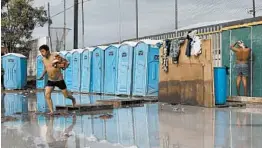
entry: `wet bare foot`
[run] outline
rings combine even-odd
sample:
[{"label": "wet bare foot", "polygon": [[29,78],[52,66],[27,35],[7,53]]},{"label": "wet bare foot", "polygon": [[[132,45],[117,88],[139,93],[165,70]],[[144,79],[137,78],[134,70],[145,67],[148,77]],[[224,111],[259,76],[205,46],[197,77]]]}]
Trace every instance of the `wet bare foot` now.
[{"label": "wet bare foot", "polygon": [[72,100],[73,107],[77,106],[76,105],[76,99],[74,97]]}]

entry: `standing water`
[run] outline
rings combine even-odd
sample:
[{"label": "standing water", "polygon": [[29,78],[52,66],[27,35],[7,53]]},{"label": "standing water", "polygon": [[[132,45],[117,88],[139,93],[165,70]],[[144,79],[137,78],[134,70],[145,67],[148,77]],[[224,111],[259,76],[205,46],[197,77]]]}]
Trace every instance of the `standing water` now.
[{"label": "standing water", "polygon": [[[262,113],[244,109],[217,109],[187,106],[183,106],[184,112],[174,111],[174,106],[158,104],[144,104],[139,107],[134,107],[115,109],[104,114],[92,115],[86,115],[77,113],[71,113],[67,115],[59,115],[51,117],[45,114],[39,114],[39,112],[47,112],[48,110],[44,97],[43,92],[37,92],[36,96],[32,97],[28,97],[15,93],[8,93],[2,94],[2,126],[1,124],[2,147],[11,148],[23,148],[27,147],[32,148],[62,148],[66,147],[73,148],[164,148],[230,148],[262,148]],[[75,94],[78,104],[95,103],[96,100],[107,99],[114,99],[114,96],[93,96],[89,95]],[[65,100],[60,93],[53,93],[52,97],[54,104],[70,104],[70,101]]]}]

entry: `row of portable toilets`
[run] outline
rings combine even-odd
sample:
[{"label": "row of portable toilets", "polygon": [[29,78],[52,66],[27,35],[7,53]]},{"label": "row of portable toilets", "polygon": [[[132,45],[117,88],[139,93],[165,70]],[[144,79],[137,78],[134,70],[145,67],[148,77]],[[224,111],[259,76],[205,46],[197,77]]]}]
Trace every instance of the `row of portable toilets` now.
[{"label": "row of portable toilets", "polygon": [[[92,48],[80,49],[76,49],[69,51],[63,51],[59,53],[62,56],[67,59],[70,63],[69,67],[63,71],[64,77],[68,90],[73,92],[107,94],[122,95],[147,96],[158,96],[159,67],[159,49],[162,45],[162,41],[154,40],[142,40],[138,42],[125,42],[121,44],[106,46],[100,46]],[[41,75],[44,68],[41,54],[37,58],[37,78]],[[37,81],[37,89],[43,89],[47,81],[47,77],[43,80]]]}]

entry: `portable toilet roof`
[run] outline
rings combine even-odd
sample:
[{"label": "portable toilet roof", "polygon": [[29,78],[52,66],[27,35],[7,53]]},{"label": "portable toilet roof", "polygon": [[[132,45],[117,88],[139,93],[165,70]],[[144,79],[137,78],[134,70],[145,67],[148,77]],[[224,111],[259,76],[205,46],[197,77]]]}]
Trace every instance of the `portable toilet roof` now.
[{"label": "portable toilet roof", "polygon": [[85,49],[90,50],[88,51],[92,51],[97,47],[86,47]]},{"label": "portable toilet roof", "polygon": [[60,53],[64,55],[68,53],[68,51],[60,51]]},{"label": "portable toilet roof", "polygon": [[162,44],[164,42],[161,40],[155,40],[146,39],[142,40],[139,42],[143,42],[147,44],[152,45]]},{"label": "portable toilet roof", "polygon": [[131,46],[134,47],[136,46],[138,42],[130,41],[125,41],[127,42],[124,42],[120,45],[122,45],[126,44]]},{"label": "portable toilet roof", "polygon": [[70,51],[72,53],[77,52],[81,53],[86,49],[74,49]]},{"label": "portable toilet roof", "polygon": [[108,46],[107,46],[105,50],[111,47],[115,47],[118,48],[122,45],[120,44],[112,44]]},{"label": "portable toilet roof", "polygon": [[100,48],[100,49],[104,50],[109,46],[98,46],[95,48]]},{"label": "portable toilet roof", "polygon": [[12,56],[11,55],[22,58],[27,58],[27,57],[21,54],[17,53],[10,53],[6,54],[0,57]]},{"label": "portable toilet roof", "polygon": [[122,45],[120,44],[112,44],[107,47],[107,48],[111,46],[118,48]]}]

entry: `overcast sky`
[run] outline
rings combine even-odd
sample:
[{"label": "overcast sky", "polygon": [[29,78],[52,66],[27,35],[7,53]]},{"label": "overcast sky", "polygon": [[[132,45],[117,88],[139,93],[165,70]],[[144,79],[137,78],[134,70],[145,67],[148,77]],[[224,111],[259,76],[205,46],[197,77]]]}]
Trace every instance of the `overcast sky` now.
[{"label": "overcast sky", "polygon": [[[85,37],[84,46],[89,46],[106,43],[119,41],[120,37],[123,39],[133,38],[136,36],[135,23],[135,0],[84,0],[84,23],[85,30],[84,28]],[[246,8],[252,8],[252,0],[178,0],[178,22],[179,28],[197,24],[202,24],[220,21],[227,21],[252,17],[252,15],[247,13]],[[173,31],[175,27],[175,17],[174,0],[138,0],[139,4],[139,36],[151,35],[161,33]],[[41,0],[35,0],[34,6],[44,6],[47,10],[47,2],[49,1],[51,6],[51,16],[63,11],[63,0],[50,0],[45,1]],[[73,8],[66,11],[66,23],[68,28],[72,29],[67,36],[66,46],[70,49],[73,47],[73,23],[74,17]],[[63,13],[52,18],[53,23],[51,27],[63,27],[64,21]],[[33,35],[36,38],[48,36],[47,25],[43,28],[36,28]],[[82,47],[82,15],[81,4],[79,4],[79,47]],[[256,6],[261,9],[261,10],[257,12],[257,16],[262,16],[262,0],[256,0]],[[66,7],[69,7],[73,5],[73,0],[66,0]]]}]

